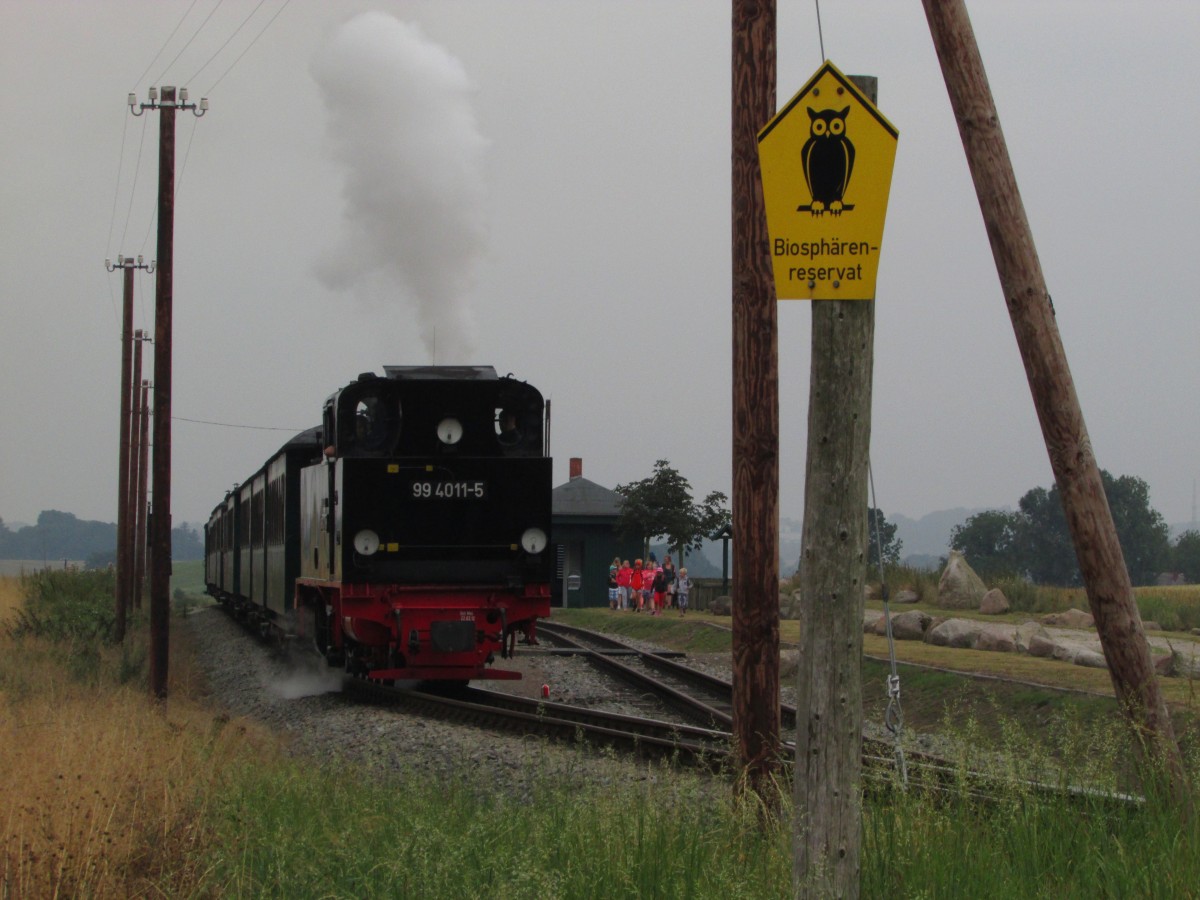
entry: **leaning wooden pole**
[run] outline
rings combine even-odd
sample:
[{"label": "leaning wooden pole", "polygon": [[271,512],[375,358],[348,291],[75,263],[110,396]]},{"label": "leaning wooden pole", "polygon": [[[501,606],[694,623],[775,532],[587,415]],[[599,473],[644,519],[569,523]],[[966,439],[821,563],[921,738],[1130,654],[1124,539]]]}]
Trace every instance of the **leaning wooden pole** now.
[{"label": "leaning wooden pole", "polygon": [[978,196],[983,217],[1088,596],[1115,692],[1141,743],[1153,760],[1163,762],[1177,796],[1185,796],[1186,777],[1166,704],[1157,679],[1124,559],[1064,352],[1053,309],[1013,171],[980,54],[963,0],[922,0]]},{"label": "leaning wooden pole", "polygon": [[732,23],[732,182],[733,448],[732,510],[735,556],[732,581],[733,673],[733,729],[743,788],[753,791],[770,806],[775,806],[774,779],[780,768],[778,515],[779,441],[777,312],[758,155],[758,131],[775,113],[776,16],[774,0],[734,0]]}]

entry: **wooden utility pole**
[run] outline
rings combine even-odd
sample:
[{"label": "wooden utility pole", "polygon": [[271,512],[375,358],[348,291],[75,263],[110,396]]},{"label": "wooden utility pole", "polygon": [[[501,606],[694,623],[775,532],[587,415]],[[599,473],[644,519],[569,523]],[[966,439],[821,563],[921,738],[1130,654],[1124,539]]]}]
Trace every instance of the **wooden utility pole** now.
[{"label": "wooden utility pole", "polygon": [[141,610],[143,590],[146,572],[147,506],[149,447],[149,393],[150,381],[142,379],[140,387],[138,457],[136,496],[137,521],[135,527],[133,604],[135,609]]},{"label": "wooden utility pole", "polygon": [[150,523],[151,570],[150,591],[151,650],[150,657],[150,689],[155,698],[166,699],[169,658],[169,583],[171,571],[171,451],[173,252],[175,159],[175,109],[190,109],[199,117],[208,110],[207,99],[202,99],[199,105],[187,103],[187,90],[182,88],[177,102],[175,87],[164,86],[160,103],[152,87],[149,102],[136,109],[136,97],[130,93],[128,103],[134,115],[140,115],[147,109],[156,109],[160,112],[157,259],[155,319],[153,454],[151,490],[154,498],[154,513]]},{"label": "wooden utility pole", "polygon": [[1158,682],[1112,517],[1065,355],[1051,303],[979,51],[963,0],[922,0],[971,171],[995,261],[1093,615],[1118,700],[1152,761],[1164,764],[1177,796],[1186,797],[1187,781],[1170,717]]},{"label": "wooden utility pole", "polygon": [[[859,896],[861,835],[862,709],[862,623],[869,542],[867,523],[875,306],[874,300],[812,300],[812,326],[804,517],[800,574],[802,635],[797,678],[797,725],[794,789],[796,815],[794,895],[851,898]],[[850,79],[873,103],[877,102],[877,79],[850,75]]]},{"label": "wooden utility pole", "polygon": [[156,285],[155,326],[152,490],[156,512],[151,525],[152,566],[150,589],[151,644],[150,675],[152,694],[159,699],[166,699],[169,661],[169,582],[171,571],[171,443],[174,181],[175,151],[175,88],[163,87],[160,117],[158,233],[157,237],[158,271]]},{"label": "wooden utility pole", "polygon": [[124,270],[123,312],[121,340],[121,377],[118,494],[115,618],[115,639],[120,642],[124,641],[126,626],[126,611],[128,607],[128,588],[130,583],[129,532],[129,489],[131,390],[131,354],[134,276],[133,259],[126,261],[119,257],[118,262]]},{"label": "wooden utility pole", "polygon": [[144,264],[141,256],[128,257],[118,256],[116,266],[109,260],[104,260],[108,271],[122,270],[123,274],[123,303],[121,341],[121,394],[119,404],[119,453],[116,568],[116,582],[114,590],[114,638],[119,642],[123,641],[126,629],[126,613],[130,603],[129,597],[132,580],[132,498],[130,475],[132,460],[131,450],[132,430],[132,397],[135,384],[131,357],[134,338],[132,326],[133,316],[134,275],[136,269],[154,270],[154,264]]},{"label": "wooden utility pole", "polygon": [[138,329],[133,334],[133,365],[131,381],[129,430],[130,434],[127,528],[129,571],[125,601],[127,611],[137,606],[134,599],[138,591],[137,535],[139,523],[143,516],[138,505],[137,497],[140,474],[140,450],[142,438],[140,426],[141,408],[139,403],[142,377],[142,346],[145,341],[144,330]]},{"label": "wooden utility pole", "polygon": [[776,112],[776,16],[774,0],[734,0],[732,22],[732,179],[733,449],[732,514],[735,542],[732,587],[733,643],[733,727],[744,789],[752,790],[772,805],[774,777],[780,768],[778,514],[779,462],[778,359],[777,311],[758,156],[757,132]]}]

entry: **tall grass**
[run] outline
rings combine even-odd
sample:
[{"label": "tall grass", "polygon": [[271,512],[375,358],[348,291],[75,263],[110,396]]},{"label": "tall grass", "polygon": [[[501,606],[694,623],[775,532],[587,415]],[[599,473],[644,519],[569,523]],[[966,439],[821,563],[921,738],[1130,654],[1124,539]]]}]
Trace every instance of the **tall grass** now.
[{"label": "tall grass", "polygon": [[[144,672],[122,681],[121,651],[94,635],[95,671],[85,680],[71,673],[70,653],[86,639],[43,635],[0,636],[0,897],[505,897],[781,898],[791,896],[792,823],[788,817],[764,824],[757,808],[732,802],[730,785],[653,765],[612,770],[625,774],[600,780],[594,770],[605,759],[578,748],[573,770],[517,791],[491,772],[433,775],[425,771],[385,775],[348,760],[287,758],[272,736],[204,709],[187,697],[201,679],[189,669],[186,647],[173,652],[171,701],[165,706],[147,701]],[[1029,778],[1114,789],[1129,756],[1122,741],[1060,718],[1035,732],[1012,724],[993,729],[997,709],[955,709],[946,724],[961,751],[952,777],[939,791],[916,786],[873,792],[863,801],[862,897],[1200,897],[1200,827],[1167,797],[1122,807],[1100,800],[1049,799],[1030,788]],[[972,769],[984,762],[993,770],[992,802],[978,802]],[[448,746],[445,773],[467,772]],[[11,584],[0,584],[0,597],[12,611]],[[976,722],[990,716],[986,732]]]},{"label": "tall grass", "polygon": [[[131,632],[123,649],[108,644],[102,607],[111,606],[111,589],[84,572],[63,580],[56,575],[0,583],[6,629],[0,631],[0,835],[0,897],[106,897],[186,895],[199,876],[193,869],[207,833],[203,809],[211,792],[219,789],[222,771],[249,755],[267,759],[272,745],[243,724],[230,724],[186,698],[191,668],[180,663],[172,674],[169,706],[149,701],[143,668],[145,632]],[[80,615],[90,602],[96,604],[90,626]]]},{"label": "tall grass", "polygon": [[687,776],[660,780],[652,766],[645,783],[603,787],[579,783],[542,784],[533,797],[521,799],[480,779],[407,776],[367,785],[346,769],[290,767],[248,770],[239,776],[239,793],[225,796],[214,809],[217,831],[211,846],[217,850],[204,888],[219,885],[233,896],[428,898],[494,897],[515,898],[602,897],[788,897],[790,852],[785,828],[760,829],[752,813],[737,810]]},{"label": "tall grass", "polygon": [[1009,898],[1194,898],[1200,895],[1200,859],[1194,851],[1200,836],[1194,819],[1184,819],[1168,806],[1116,809],[1097,800],[1066,803],[1044,799],[1015,784],[996,803],[980,804],[961,794],[950,797],[918,790],[891,793],[885,802],[869,806],[864,817],[862,896]]}]

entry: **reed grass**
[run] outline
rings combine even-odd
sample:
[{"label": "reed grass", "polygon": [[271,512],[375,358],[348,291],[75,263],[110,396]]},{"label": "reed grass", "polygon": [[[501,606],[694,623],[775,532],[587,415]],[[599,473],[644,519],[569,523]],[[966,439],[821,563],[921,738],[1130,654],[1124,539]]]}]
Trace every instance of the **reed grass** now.
[{"label": "reed grass", "polygon": [[[145,630],[132,630],[124,647],[111,646],[102,635],[103,608],[111,604],[111,594],[94,594],[95,581],[81,576],[59,596],[44,592],[50,582],[6,579],[0,585],[6,629],[0,630],[0,798],[0,898],[184,896],[198,879],[202,845],[207,833],[204,812],[209,797],[222,784],[222,773],[239,758],[269,759],[275,741],[245,723],[229,722],[187,698],[196,676],[189,665],[179,664],[170,685],[172,699],[165,705],[149,700],[143,653],[130,648],[145,645]],[[96,606],[91,627],[82,622],[79,611],[90,602]],[[46,627],[37,633],[26,626],[35,621]]]}]

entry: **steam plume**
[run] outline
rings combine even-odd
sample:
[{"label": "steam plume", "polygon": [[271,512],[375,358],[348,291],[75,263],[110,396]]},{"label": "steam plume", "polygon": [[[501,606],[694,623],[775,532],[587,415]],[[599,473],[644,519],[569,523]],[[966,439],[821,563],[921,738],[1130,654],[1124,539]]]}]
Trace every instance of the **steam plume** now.
[{"label": "steam plume", "polygon": [[428,39],[417,25],[402,22],[382,12],[360,14],[341,27],[313,61],[312,71],[329,112],[329,132],[335,160],[344,167],[344,230],[335,250],[318,264],[318,275],[329,287],[349,289],[374,300],[398,293],[413,304],[425,349],[441,363],[475,363],[475,324],[463,297],[471,281],[473,265],[485,246],[483,156],[488,142],[479,134],[471,101],[473,87],[461,63],[446,50]]}]

